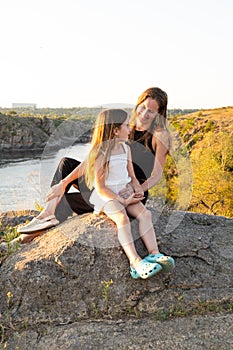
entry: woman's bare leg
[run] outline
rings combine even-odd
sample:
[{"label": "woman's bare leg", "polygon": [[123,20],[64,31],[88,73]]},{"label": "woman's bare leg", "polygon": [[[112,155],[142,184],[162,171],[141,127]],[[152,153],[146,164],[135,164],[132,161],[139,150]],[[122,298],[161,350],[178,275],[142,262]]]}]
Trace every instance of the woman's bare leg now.
[{"label": "woman's bare leg", "polygon": [[41,212],[37,217],[39,219],[43,219],[52,215],[54,215],[57,205],[59,202],[59,197],[57,197],[47,202],[46,203],[44,208]]}]

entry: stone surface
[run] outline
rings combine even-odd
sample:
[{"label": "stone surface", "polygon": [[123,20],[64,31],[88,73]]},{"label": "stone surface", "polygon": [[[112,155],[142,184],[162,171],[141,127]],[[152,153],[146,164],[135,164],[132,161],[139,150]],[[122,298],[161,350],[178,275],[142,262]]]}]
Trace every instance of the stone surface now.
[{"label": "stone surface", "polygon": [[16,334],[8,343],[7,349],[24,349],[43,350],[47,349],[52,350],[94,350],[107,349],[116,350],[120,349],[131,350],[147,350],[151,349],[168,350],[231,350],[233,347],[233,315],[223,315],[214,316],[195,316],[187,318],[178,318],[167,321],[157,321],[152,318],[128,319],[124,320],[119,318],[117,321],[107,320],[85,321],[76,322],[69,325],[59,325],[45,329],[40,331],[36,330],[24,331],[20,334]]},{"label": "stone surface", "polygon": [[[214,347],[208,349],[229,349],[221,344],[220,334],[228,334],[228,340],[233,340],[227,329],[232,318],[232,314],[220,315],[219,311],[231,312],[233,301],[233,279],[232,275],[233,261],[233,219],[183,212],[171,212],[163,213],[151,209],[160,251],[173,256],[176,262],[176,267],[173,273],[168,275],[161,273],[148,280],[133,280],[129,274],[129,263],[117,240],[115,226],[103,216],[88,215],[76,216],[53,229],[47,231],[29,244],[22,245],[18,251],[7,258],[2,264],[0,282],[1,315],[0,322],[10,331],[9,322],[17,330],[19,338],[34,345],[30,348],[74,349],[85,340],[91,344],[80,349],[98,349],[97,345],[108,339],[108,345],[104,348],[111,349],[111,342],[115,339],[118,348],[128,349],[127,345],[130,339],[137,338],[132,349],[148,349],[158,344],[162,349],[202,349],[201,344],[208,344],[207,336],[211,334],[210,338]],[[132,225],[137,249],[142,257],[148,253],[139,238],[137,222],[133,220]],[[180,317],[163,322],[155,320],[168,318],[167,316]],[[212,326],[215,318],[219,336]],[[182,333],[188,321],[189,333]],[[182,345],[182,339],[187,340],[187,346]],[[13,335],[7,342],[13,344]],[[211,316],[200,316],[212,312]],[[223,319],[227,321],[227,326],[223,324]],[[112,335],[107,336],[107,328]],[[10,300],[6,295],[11,292]],[[174,336],[179,328],[178,337]],[[199,314],[194,317],[188,315]],[[143,342],[148,345],[142,346]]]}]

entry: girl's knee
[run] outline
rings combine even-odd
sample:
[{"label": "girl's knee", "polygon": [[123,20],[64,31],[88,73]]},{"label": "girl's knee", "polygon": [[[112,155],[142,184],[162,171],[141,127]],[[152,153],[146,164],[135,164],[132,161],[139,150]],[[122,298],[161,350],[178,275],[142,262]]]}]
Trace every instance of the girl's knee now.
[{"label": "girl's knee", "polygon": [[125,225],[130,223],[129,217],[128,216],[126,212],[122,211],[121,213],[120,211],[119,218],[119,223]]},{"label": "girl's knee", "polygon": [[149,209],[145,209],[141,215],[140,214],[139,220],[142,219],[142,220],[151,221],[152,219],[152,214],[150,210]]}]

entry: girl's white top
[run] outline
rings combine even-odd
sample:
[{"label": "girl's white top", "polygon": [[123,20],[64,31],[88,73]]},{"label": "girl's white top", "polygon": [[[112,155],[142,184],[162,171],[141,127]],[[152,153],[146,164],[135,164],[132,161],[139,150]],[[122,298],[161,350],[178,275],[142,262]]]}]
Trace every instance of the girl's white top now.
[{"label": "girl's white top", "polygon": [[[117,155],[111,155],[109,161],[109,170],[107,176],[105,180],[105,185],[116,194],[122,189],[129,183],[132,181],[128,173],[127,164],[128,166],[128,146],[122,142],[123,148],[125,152]],[[105,203],[111,200],[104,196],[99,194],[95,188],[90,198],[90,203],[94,204],[95,212],[100,212],[103,208]]]},{"label": "girl's white top", "polygon": [[122,143],[123,148],[125,152],[117,155],[112,155],[110,156],[109,165],[109,169],[107,177],[105,181],[106,186],[108,187],[114,185],[119,185],[123,184],[124,185],[128,184],[131,180],[129,176],[127,167],[128,161],[128,148],[126,144]]}]

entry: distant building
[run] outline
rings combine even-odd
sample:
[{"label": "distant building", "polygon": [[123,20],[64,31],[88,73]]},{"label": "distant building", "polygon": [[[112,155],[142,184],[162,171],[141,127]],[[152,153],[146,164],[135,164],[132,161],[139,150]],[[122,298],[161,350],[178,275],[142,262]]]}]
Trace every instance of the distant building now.
[{"label": "distant building", "polygon": [[32,103],[12,103],[12,108],[25,108],[32,109],[36,109],[37,105]]}]

